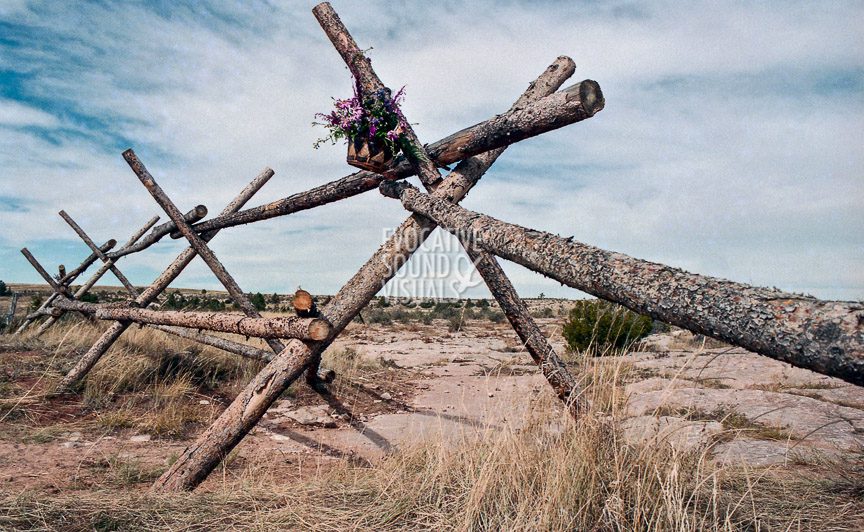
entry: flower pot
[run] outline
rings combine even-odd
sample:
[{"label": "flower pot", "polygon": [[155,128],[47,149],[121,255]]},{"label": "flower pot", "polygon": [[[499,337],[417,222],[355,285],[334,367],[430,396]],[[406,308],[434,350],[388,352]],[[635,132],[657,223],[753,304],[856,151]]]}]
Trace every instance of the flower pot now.
[{"label": "flower pot", "polygon": [[389,165],[393,159],[393,155],[390,149],[386,146],[364,139],[358,138],[348,142],[347,163],[352,166],[365,170],[377,173],[383,172]]}]

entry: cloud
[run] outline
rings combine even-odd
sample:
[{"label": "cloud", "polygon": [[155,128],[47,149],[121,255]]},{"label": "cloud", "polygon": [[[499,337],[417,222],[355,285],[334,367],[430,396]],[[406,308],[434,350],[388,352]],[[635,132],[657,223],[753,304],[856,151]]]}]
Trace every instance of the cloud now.
[{"label": "cloud", "polygon": [[[579,67],[573,80],[598,79],[607,98],[607,109],[592,119],[511,147],[465,201],[467,206],[519,224],[575,236],[588,243],[714,275],[830,297],[864,298],[864,194],[860,132],[864,123],[864,47],[859,36],[864,10],[859,3],[832,3],[815,10],[807,3],[762,4],[598,3],[444,2],[403,8],[384,1],[334,5],[362,48],[366,46],[384,82],[408,88],[405,110],[423,140],[431,141],[505,110],[534,77],[560,53],[572,56]],[[131,145],[182,210],[204,202],[214,214],[266,165],[277,173],[250,205],[286,196],[348,174],[342,147],[310,149],[320,132],[310,126],[313,114],[350,91],[348,72],[309,12],[312,2],[289,5],[216,3],[204,8],[198,3],[31,3],[19,2],[0,11],[0,168],[3,276],[13,280],[37,280],[15,249],[37,242],[46,262],[70,262],[67,247],[87,251],[55,213],[64,207],[97,240],[124,238],[159,210],[118,154]],[[217,253],[248,290],[288,291],[300,284],[316,292],[335,292],[381,243],[382,228],[396,226],[406,216],[398,204],[373,192],[319,209],[227,231],[212,242]],[[120,262],[136,283],[148,283],[183,245],[176,240]],[[522,294],[575,294],[516,266],[505,266]],[[200,263],[177,283],[215,289],[219,286]]]}]

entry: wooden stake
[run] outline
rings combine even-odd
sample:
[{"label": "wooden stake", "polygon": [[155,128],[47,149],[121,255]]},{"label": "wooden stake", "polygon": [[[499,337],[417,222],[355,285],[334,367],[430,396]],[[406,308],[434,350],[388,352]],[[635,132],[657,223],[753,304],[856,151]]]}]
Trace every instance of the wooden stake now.
[{"label": "wooden stake", "polygon": [[[141,251],[153,245],[166,235],[170,234],[176,230],[176,225],[173,221],[169,221],[154,228],[148,236],[131,246],[127,246],[113,253],[108,254],[109,258],[117,259],[123,256]],[[198,205],[183,216],[184,220],[189,223],[194,223],[204,218],[208,212],[207,208],[203,205]]]},{"label": "wooden stake", "polygon": [[[81,358],[65,377],[59,381],[55,389],[56,393],[69,392],[92,368],[129,326],[127,322],[118,322],[111,326]],[[180,254],[156,280],[136,298],[135,302],[137,306],[144,308],[156,299],[197,255],[194,249],[190,248]],[[272,169],[267,168],[247,185],[226,207],[221,214],[228,214],[237,211],[251,199],[254,195],[274,174]],[[200,235],[203,240],[208,241],[217,235],[217,230]]]},{"label": "wooden stake", "polygon": [[447,230],[461,235],[488,251],[573,287],[656,319],[739,346],[763,355],[859,385],[864,385],[864,303],[822,300],[705,276],[611,252],[550,234],[507,223],[451,204],[421,192],[406,182],[382,183],[381,190],[387,195],[399,198],[408,210],[433,220]]},{"label": "wooden stake", "polygon": [[271,360],[274,356],[271,352],[216,336],[204,334],[187,329],[162,325],[150,325],[150,327],[167,333],[213,347],[254,360],[267,361]]},{"label": "wooden stake", "polygon": [[110,260],[98,247],[95,243],[71,217],[62,209],[59,214],[67,223],[91,249],[99,258],[104,263],[108,265],[110,261],[109,269],[127,290],[137,295],[137,291],[129,280],[113,264]]}]

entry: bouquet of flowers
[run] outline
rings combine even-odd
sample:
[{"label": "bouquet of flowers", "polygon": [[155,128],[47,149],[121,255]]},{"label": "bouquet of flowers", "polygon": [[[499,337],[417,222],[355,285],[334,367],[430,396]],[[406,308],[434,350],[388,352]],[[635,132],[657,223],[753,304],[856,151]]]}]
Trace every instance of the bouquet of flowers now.
[{"label": "bouquet of flowers", "polygon": [[388,89],[382,89],[369,96],[362,96],[355,82],[354,95],[351,99],[334,99],[334,109],[328,114],[316,113],[314,125],[321,125],[329,129],[329,135],[313,144],[315,148],[328,141],[334,144],[342,138],[348,141],[348,163],[372,171],[381,170],[402,148],[401,143],[403,132],[407,126],[405,119],[399,107],[404,97],[404,86],[393,97]]}]

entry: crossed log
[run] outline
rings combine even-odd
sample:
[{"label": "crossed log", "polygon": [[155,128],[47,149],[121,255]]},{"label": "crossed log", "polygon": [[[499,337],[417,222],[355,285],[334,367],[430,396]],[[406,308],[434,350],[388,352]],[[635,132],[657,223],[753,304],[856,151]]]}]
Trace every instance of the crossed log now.
[{"label": "crossed log", "polygon": [[686,272],[682,270],[604,250],[547,233],[511,224],[460,207],[423,193],[407,183],[386,182],[379,187],[384,195],[400,199],[406,209],[430,219],[449,231],[473,242],[481,248],[570,286],[652,317],[797,366],[842,379],[857,385],[864,385],[864,303],[823,300]]}]

